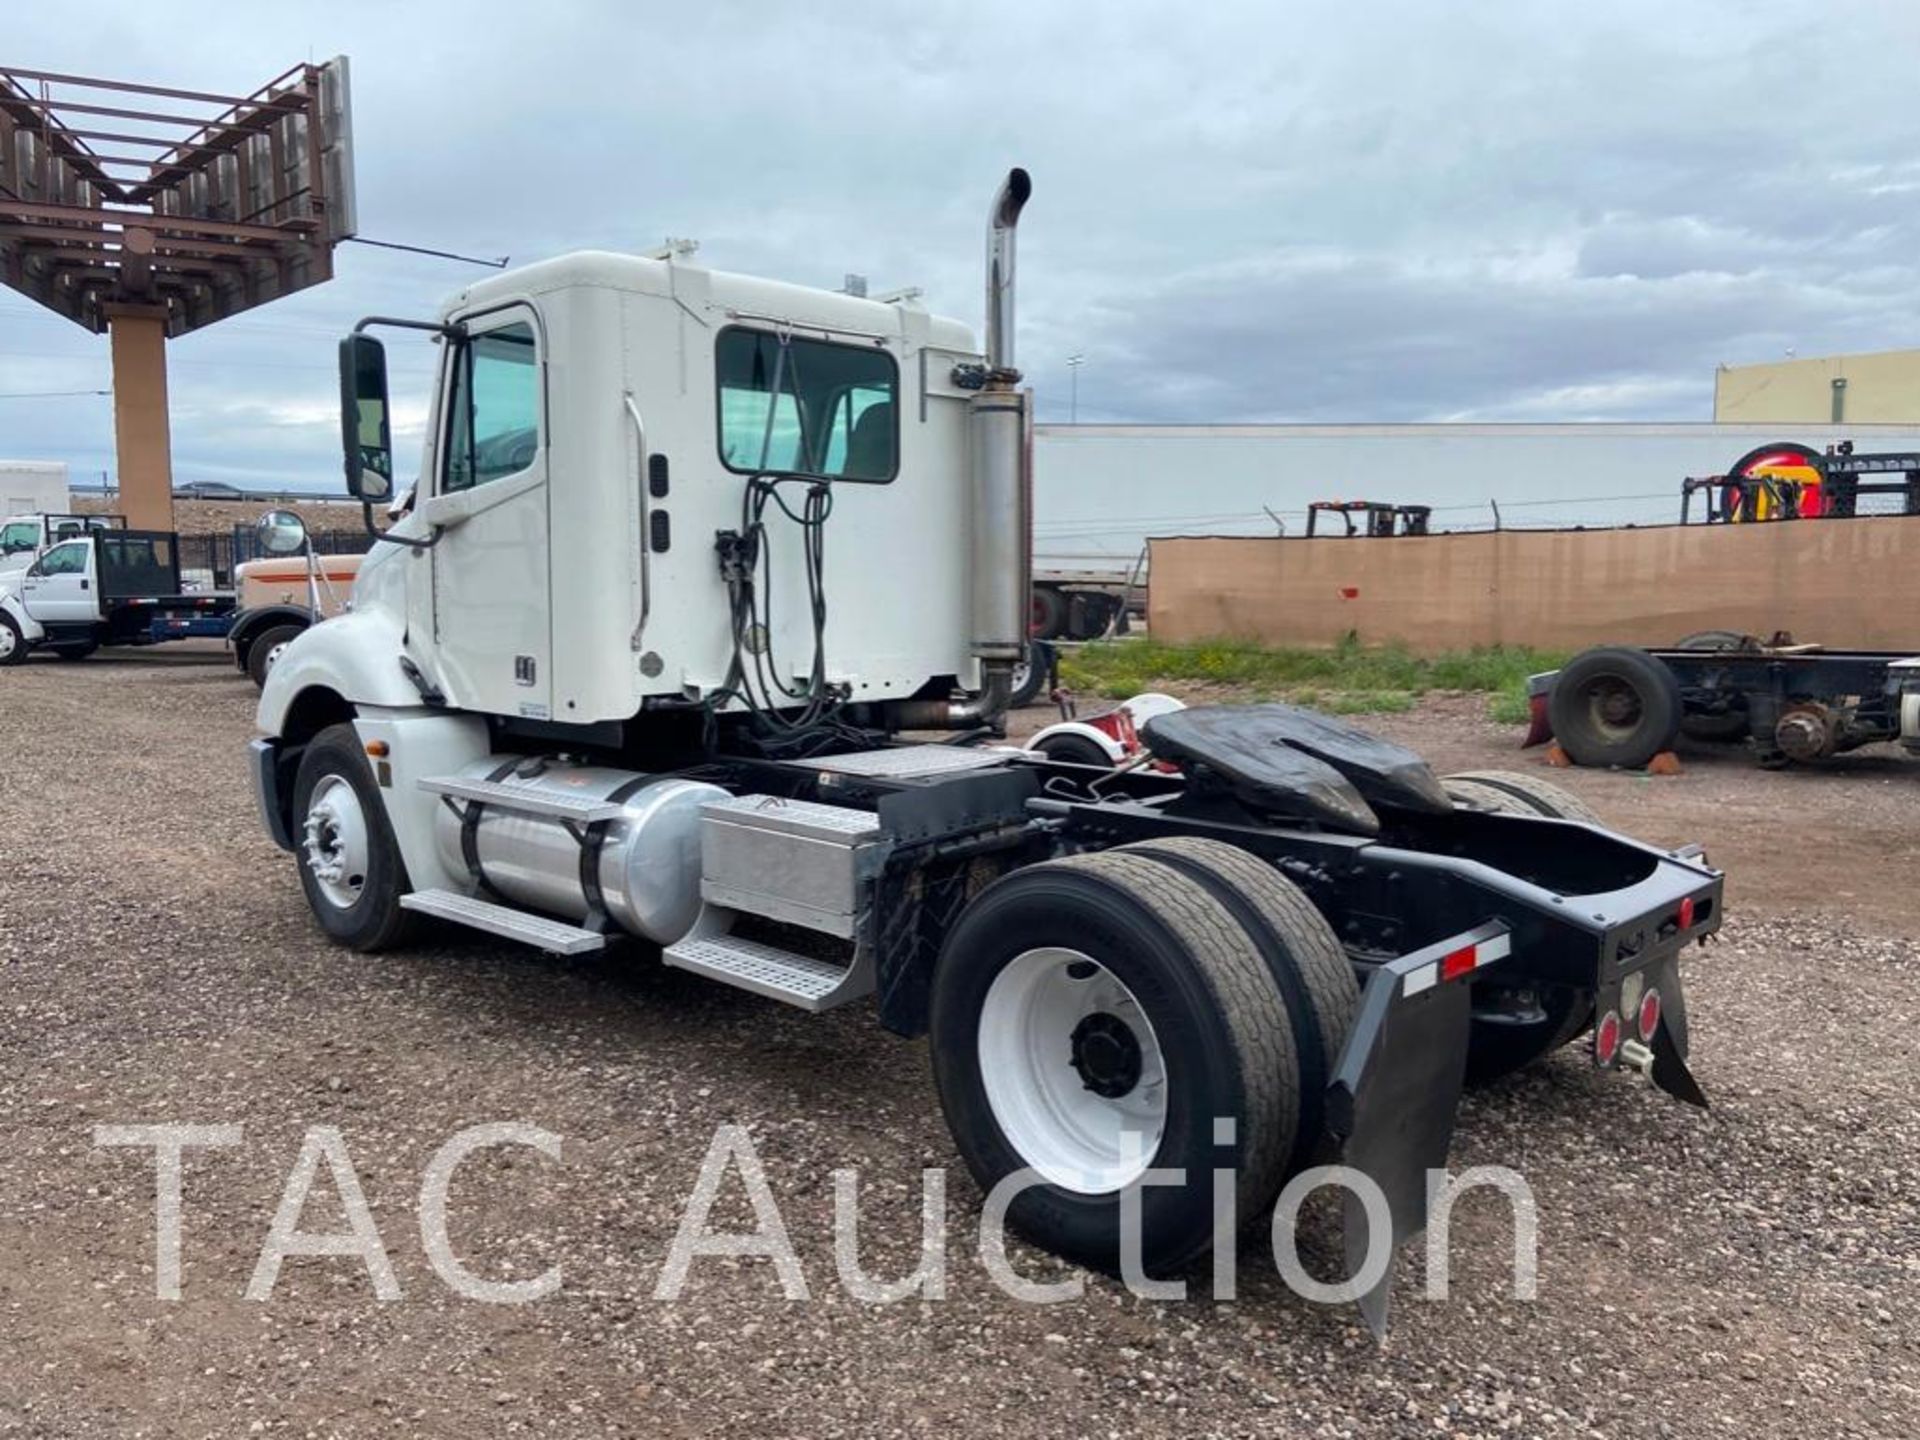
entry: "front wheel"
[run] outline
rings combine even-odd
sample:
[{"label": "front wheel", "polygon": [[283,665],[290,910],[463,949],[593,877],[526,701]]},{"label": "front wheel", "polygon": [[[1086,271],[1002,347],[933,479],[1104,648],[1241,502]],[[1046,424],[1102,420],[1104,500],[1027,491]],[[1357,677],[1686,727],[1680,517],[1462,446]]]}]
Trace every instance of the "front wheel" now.
[{"label": "front wheel", "polygon": [[1043,641],[1033,640],[1028,642],[1024,658],[1014,666],[1012,674],[1012,690],[1009,700],[1009,708],[1018,709],[1031,704],[1050,684],[1055,662],[1053,647]]},{"label": "front wheel", "polygon": [[23,635],[17,622],[4,611],[0,611],[0,666],[21,664],[26,658],[30,647]]},{"label": "front wheel", "polygon": [[296,858],[303,890],[315,918],[332,940],[367,953],[397,945],[408,935],[414,916],[400,907],[400,897],[410,889],[405,867],[353,725],[343,723],[324,730],[308,745],[298,768],[294,792]]},{"label": "front wheel", "polygon": [[1229,910],[1197,882],[1147,858],[1108,852],[1030,866],[995,883],[967,908],[946,942],[934,977],[931,1046],[936,1085],[955,1145],[984,1191],[1023,1171],[1028,1182],[1006,1210],[1010,1225],[1029,1240],[1069,1259],[1111,1271],[1122,1263],[1121,1195],[1153,1169],[1184,1172],[1176,1183],[1139,1186],[1139,1261],[1150,1272],[1177,1267],[1206,1249],[1214,1235],[1212,1171],[1233,1170],[1237,1216],[1257,1217],[1277,1194],[1295,1144],[1300,1112],[1300,1068],[1287,1007],[1255,943]]},{"label": "front wheel", "polygon": [[269,672],[289,644],[302,633],[305,627],[292,625],[272,627],[255,638],[247,652],[246,668],[250,677],[258,687],[264,688]]}]

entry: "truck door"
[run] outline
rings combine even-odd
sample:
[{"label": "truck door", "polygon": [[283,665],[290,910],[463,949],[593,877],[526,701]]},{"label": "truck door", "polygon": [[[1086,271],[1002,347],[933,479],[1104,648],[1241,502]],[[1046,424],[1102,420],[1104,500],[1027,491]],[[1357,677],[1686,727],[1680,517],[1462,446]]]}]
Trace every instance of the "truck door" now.
[{"label": "truck door", "polygon": [[101,613],[91,565],[93,546],[91,540],[74,540],[50,547],[27,571],[22,580],[22,601],[29,615],[43,625],[97,622]]},{"label": "truck door", "polygon": [[548,551],[548,445],[543,356],[538,321],[531,310],[518,306],[467,320],[467,334],[450,356],[435,493],[420,505],[424,518],[441,530],[431,552],[435,654],[440,676],[454,704],[488,713],[550,719],[550,611]]}]

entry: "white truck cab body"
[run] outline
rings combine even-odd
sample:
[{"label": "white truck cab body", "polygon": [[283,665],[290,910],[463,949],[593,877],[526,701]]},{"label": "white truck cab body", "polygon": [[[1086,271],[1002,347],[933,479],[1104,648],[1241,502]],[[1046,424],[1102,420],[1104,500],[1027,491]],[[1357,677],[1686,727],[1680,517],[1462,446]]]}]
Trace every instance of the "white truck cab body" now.
[{"label": "white truck cab body", "polygon": [[[450,709],[570,724],[627,721],[651,701],[701,701],[724,687],[734,654],[726,585],[715,558],[715,534],[740,527],[746,478],[758,471],[804,469],[832,479],[832,515],[823,543],[826,681],[859,702],[908,697],[943,675],[970,689],[980,680],[969,632],[968,526],[968,393],[953,382],[955,365],[980,358],[965,327],[917,308],[708,271],[680,261],[586,252],[535,265],[462,291],[441,317],[464,332],[440,370],[414,503],[390,534],[432,543],[431,550],[379,545],[356,580],[352,626],[316,631],[285,657],[298,665],[267,692],[261,723],[274,731],[299,690],[331,672],[350,703],[390,697],[353,693],[353,664],[331,671],[326,647],[359,649],[362,633],[379,627]],[[815,649],[800,531],[769,526],[771,589],[763,596],[762,642],[790,686]]]},{"label": "white truck cab body", "polygon": [[0,522],[0,577],[25,571],[48,548],[63,541],[86,535],[96,530],[125,528],[124,518],[117,516],[72,514],[52,512],[30,512],[10,515]]},{"label": "white truck cab body", "polygon": [[[1427,1173],[1444,1162],[1463,1073],[1502,1074],[1563,1044],[1598,1012],[1601,1066],[1631,1065],[1690,1100],[1676,951],[1719,923],[1719,876],[1688,855],[1650,849],[1579,822],[1575,800],[1527,776],[1480,777],[1465,808],[1419,758],[1331,719],[1277,706],[1185,710],[1166,703],[1144,725],[1145,752],[1114,766],[967,743],[995,733],[1028,639],[1028,404],[1011,361],[1013,234],[1029,183],[1012,171],[989,212],[987,343],[918,308],[710,272],[681,261],[586,253],[532,266],[463,291],[434,323],[367,319],[340,348],[347,485],[370,512],[394,493],[382,325],[427,330],[443,348],[415,498],[360,568],[350,611],[291,639],[265,679],[250,767],[265,828],[294,858],[308,907],[332,939],[368,951],[398,944],[422,916],[573,955],[638,938],[635,954],[814,1012],[868,999],[890,1031],[927,1036],[948,1125],[983,1191],[1022,1183],[1007,1217],[1039,1244],[1110,1269],[1122,1262],[1124,1195],[1140,1205],[1131,1259],[1153,1271],[1188,1263],[1216,1234],[1221,1173],[1244,1217],[1271,1208],[1286,1177],[1328,1152],[1376,1180],[1397,1242],[1424,1224]],[[897,743],[896,731],[964,731],[950,743]],[[1362,1301],[1376,1328],[1385,1320],[1384,1279]]]}]

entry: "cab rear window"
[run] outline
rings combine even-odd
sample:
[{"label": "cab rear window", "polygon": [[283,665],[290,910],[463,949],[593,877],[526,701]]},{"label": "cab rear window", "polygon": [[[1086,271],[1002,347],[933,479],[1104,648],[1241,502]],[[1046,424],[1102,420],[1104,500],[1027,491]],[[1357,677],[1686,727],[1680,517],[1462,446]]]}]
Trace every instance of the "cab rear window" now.
[{"label": "cab rear window", "polygon": [[719,451],[726,468],[744,474],[780,473],[876,483],[891,481],[898,471],[898,369],[892,356],[878,347],[802,338],[742,327],[723,330],[716,343]]}]

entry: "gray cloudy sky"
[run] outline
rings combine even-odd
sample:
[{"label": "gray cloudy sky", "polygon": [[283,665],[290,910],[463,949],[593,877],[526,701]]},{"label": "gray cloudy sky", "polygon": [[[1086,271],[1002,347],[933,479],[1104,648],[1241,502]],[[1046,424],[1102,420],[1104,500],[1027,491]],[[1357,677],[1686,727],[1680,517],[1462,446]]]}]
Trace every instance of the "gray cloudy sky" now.
[{"label": "gray cloudy sky", "polygon": [[[667,235],[698,237],[705,263],[831,287],[856,270],[878,290],[917,283],[933,307],[978,323],[981,219],[991,187],[1009,162],[1030,167],[1037,190],[1023,227],[1020,353],[1048,419],[1065,419],[1068,354],[1082,351],[1079,418],[1112,421],[1709,418],[1715,364],[1916,343],[1920,160],[1911,94],[1920,5],[1669,0],[1134,4],[746,3],[279,3],[255,7],[253,31],[184,39],[177,6],[145,0],[97,0],[83,7],[16,6],[0,62],[240,93],[301,58],[353,57],[362,233],[523,261],[582,246],[644,249]],[[336,486],[332,339],[363,312],[423,312],[475,272],[455,264],[348,246],[336,282],[180,341],[171,351],[177,478]],[[0,394],[105,386],[105,342],[0,290]],[[0,456],[66,459],[81,473],[111,465],[108,401],[0,399]]]}]

